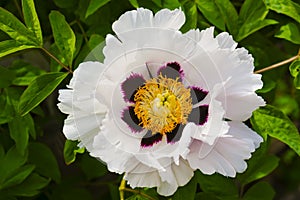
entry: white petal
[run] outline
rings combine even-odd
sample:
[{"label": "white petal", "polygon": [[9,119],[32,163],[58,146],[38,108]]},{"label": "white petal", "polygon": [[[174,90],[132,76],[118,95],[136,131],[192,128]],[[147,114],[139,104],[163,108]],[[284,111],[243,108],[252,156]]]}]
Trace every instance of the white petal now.
[{"label": "white petal", "polygon": [[[199,140],[194,140],[190,147],[190,152],[187,157],[188,162],[192,168],[201,170],[205,174],[212,174],[216,172],[221,174],[225,176],[235,177],[236,172],[240,173],[246,170],[247,166],[245,160],[250,158],[252,153],[259,145],[262,141],[262,138],[241,122],[229,122],[230,128],[228,134],[223,137],[218,138],[212,146]],[[203,157],[203,149],[205,152],[206,157]]]},{"label": "white petal", "polygon": [[154,17],[153,14],[150,10],[142,8],[138,8],[137,10],[129,11],[123,14],[117,21],[113,23],[113,31],[118,35],[121,33],[133,30],[134,29],[146,28],[153,27],[167,29],[172,29],[179,30],[182,25],[183,25],[185,21],[185,17],[184,14],[181,10],[177,9],[171,11],[167,9],[160,10]]},{"label": "white petal", "polygon": [[233,37],[226,32],[223,32],[219,34],[216,37],[216,38],[220,47],[224,49],[229,48],[227,49],[233,50],[237,47],[237,43],[233,40]]}]

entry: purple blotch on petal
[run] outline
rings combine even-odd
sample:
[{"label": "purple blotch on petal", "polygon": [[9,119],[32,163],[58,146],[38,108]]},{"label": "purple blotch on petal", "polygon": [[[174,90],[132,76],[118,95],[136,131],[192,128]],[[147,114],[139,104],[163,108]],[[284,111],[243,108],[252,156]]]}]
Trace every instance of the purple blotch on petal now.
[{"label": "purple blotch on petal", "polygon": [[129,77],[127,77],[125,81],[121,83],[121,89],[123,93],[123,97],[126,102],[134,102],[134,95],[139,87],[143,85],[145,82],[145,80],[142,75],[136,73],[132,73]]},{"label": "purple blotch on petal", "polygon": [[182,81],[183,79],[184,73],[179,63],[175,62],[171,62],[159,68],[158,72],[156,73],[159,75],[165,76],[165,77],[173,79],[180,78],[177,80]]},{"label": "purple blotch on petal", "polygon": [[206,91],[198,87],[193,86],[189,88],[192,90],[190,91],[192,100],[192,104],[196,104],[201,101],[207,96],[208,92],[209,91]]},{"label": "purple blotch on petal", "polygon": [[208,105],[204,105],[197,107],[192,109],[192,110],[189,116],[188,117],[188,121],[191,122],[195,123],[197,125],[202,125],[207,122],[208,116]]},{"label": "purple blotch on petal", "polygon": [[141,146],[144,147],[150,147],[159,142],[162,140],[162,134],[158,133],[152,134],[152,131],[148,131],[144,136],[141,141]]},{"label": "purple blotch on petal", "polygon": [[136,115],[135,116],[134,107],[130,106],[126,108],[125,108],[122,113],[122,117],[121,117],[122,119],[134,133],[141,132],[143,129],[143,127],[139,125],[140,123],[140,122]]},{"label": "purple blotch on petal", "polygon": [[186,125],[180,124],[179,124],[170,132],[166,133],[167,141],[167,143],[175,143],[179,141],[182,135],[183,130],[185,126]]}]

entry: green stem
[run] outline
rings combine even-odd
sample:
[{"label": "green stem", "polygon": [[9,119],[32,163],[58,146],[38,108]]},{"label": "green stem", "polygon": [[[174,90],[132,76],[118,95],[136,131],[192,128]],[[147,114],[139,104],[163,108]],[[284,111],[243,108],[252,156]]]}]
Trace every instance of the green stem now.
[{"label": "green stem", "polygon": [[46,49],[43,47],[39,48],[42,50],[53,59],[65,69],[70,73],[74,73],[73,72],[70,68],[65,65],[57,58]]},{"label": "green stem", "polygon": [[292,62],[297,59],[300,58],[300,48],[297,55],[292,57],[288,59],[272,65],[262,69],[256,71],[253,73],[257,74],[273,69],[289,63]]},{"label": "green stem", "polygon": [[81,31],[83,36],[86,43],[87,45],[88,43],[88,39],[86,33],[79,20],[76,20],[76,24],[77,23],[79,28]]},{"label": "green stem", "polygon": [[131,188],[126,188],[126,181],[127,180],[123,179],[122,180],[119,187],[120,196],[120,200],[124,200],[124,191],[130,192],[135,194],[139,194],[139,195],[144,197],[150,200],[156,200],[156,199],[138,190],[130,189]]}]

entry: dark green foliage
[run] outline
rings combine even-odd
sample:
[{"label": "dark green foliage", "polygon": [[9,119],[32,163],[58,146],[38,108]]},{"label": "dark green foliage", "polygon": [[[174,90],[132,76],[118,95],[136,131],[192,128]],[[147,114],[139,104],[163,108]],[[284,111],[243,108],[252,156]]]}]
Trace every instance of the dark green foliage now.
[{"label": "dark green foliage", "polygon": [[78,142],[66,140],[61,132],[64,116],[57,110],[57,90],[68,83],[67,77],[84,59],[104,61],[103,50],[106,34],[113,34],[111,24],[126,11],[140,7],[144,7],[156,12],[163,8],[173,9],[180,7],[185,12],[186,22],[180,31],[184,32],[196,28],[203,29],[214,25],[216,34],[227,30],[240,45],[248,49],[253,56],[256,70],[262,69],[280,61],[294,58],[280,68],[261,73],[264,86],[258,93],[263,96],[268,105],[255,111],[250,121],[252,128],[264,138],[264,142],[248,162],[248,168],[244,173],[238,174],[236,178],[228,178],[217,174],[205,175],[197,171],[192,179],[187,185],[180,187],[174,195],[168,198],[159,196],[154,188],[138,188],[136,193],[125,192],[125,197],[129,200],[145,200],[147,195],[155,199],[188,200],[192,199],[231,200],[240,199],[247,200],[284,199],[299,188],[300,182],[300,140],[299,131],[300,117],[299,113],[300,97],[300,61],[299,57],[300,39],[300,2],[295,0],[124,0],[29,0],[0,1],[0,200],[31,199],[64,200],[119,199],[118,187],[122,176],[110,173],[102,162],[88,155],[84,148],[78,147]]}]

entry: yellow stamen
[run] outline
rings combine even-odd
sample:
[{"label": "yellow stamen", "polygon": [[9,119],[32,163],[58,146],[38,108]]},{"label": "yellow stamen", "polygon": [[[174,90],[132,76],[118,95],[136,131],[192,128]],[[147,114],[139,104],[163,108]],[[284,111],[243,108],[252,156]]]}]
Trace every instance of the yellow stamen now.
[{"label": "yellow stamen", "polygon": [[171,131],[179,124],[183,124],[187,123],[187,118],[192,109],[192,102],[190,94],[190,89],[185,88],[183,84],[176,79],[176,80],[161,76],[148,80],[143,86],[138,89],[134,97],[135,105],[134,111],[136,115],[141,122],[143,128],[150,130],[154,133],[160,132],[158,133],[164,134]]}]

